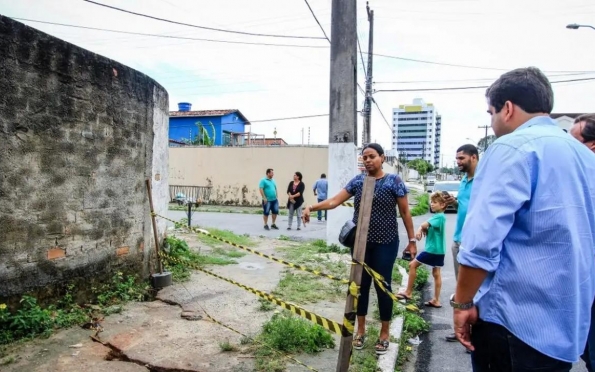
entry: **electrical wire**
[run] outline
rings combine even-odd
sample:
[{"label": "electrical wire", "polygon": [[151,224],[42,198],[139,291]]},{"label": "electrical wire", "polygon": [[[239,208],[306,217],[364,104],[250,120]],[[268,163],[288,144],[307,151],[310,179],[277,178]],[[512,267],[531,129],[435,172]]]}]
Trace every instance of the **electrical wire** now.
[{"label": "electrical wire", "polygon": [[[420,63],[436,65],[452,67],[466,68],[473,69],[487,70],[498,71],[510,71],[511,69],[502,68],[486,67],[482,67],[476,66],[447,63],[416,59],[412,58],[402,57],[375,53],[372,55],[376,56],[406,61]],[[591,73],[595,71],[544,71],[542,72],[559,73],[581,73],[579,72],[587,73]]]},{"label": "electrical wire", "polygon": [[364,70],[364,74],[366,78],[366,82],[367,80],[367,73],[365,64],[364,60],[360,43],[359,36],[358,34],[357,37],[357,43],[361,60],[363,69]]},{"label": "electrical wire", "polygon": [[310,11],[312,15],[316,21],[324,35],[324,36],[329,43],[331,43],[331,41],[328,37],[323,27],[319,21],[313,10],[308,2],[308,0],[304,0]]},{"label": "electrical wire", "polygon": [[[489,84],[484,86],[477,86],[455,87],[428,88],[404,89],[377,90],[374,91],[374,93],[383,92],[406,92],[429,91],[446,91],[461,90],[482,89],[489,88]],[[591,77],[589,78],[585,78],[573,79],[554,81],[550,82],[550,84],[564,83],[572,82],[587,81],[595,80],[595,77]]]},{"label": "electrical wire", "polygon": [[321,37],[305,36],[300,36],[284,35],[272,34],[252,33],[248,32],[224,29],[196,25],[170,20],[136,12],[131,11],[101,3],[90,0],[83,0],[83,1],[96,5],[107,8],[126,13],[163,22],[207,30],[221,32],[238,34],[251,36],[268,37],[284,38],[305,39],[325,39]]},{"label": "electrical wire", "polygon": [[100,28],[67,24],[52,22],[28,19],[27,18],[11,17],[13,19],[23,21],[46,24],[67,27],[114,33],[163,38],[199,41],[234,44],[256,45],[263,46],[289,47],[308,48],[329,48],[326,46],[301,45],[287,44],[266,43],[252,42],[234,41],[211,39],[177,36],[158,34],[152,34],[135,32]]},{"label": "electrical wire", "polygon": [[[465,79],[456,79],[434,80],[423,80],[401,81],[374,81],[374,84],[401,84],[422,83],[426,83],[449,82],[459,82],[482,81],[493,81],[499,78],[497,77],[493,77],[489,78],[485,78]],[[592,74],[589,72],[579,72],[575,73],[553,74],[547,77],[559,77],[570,76]]]},{"label": "electrical wire", "polygon": [[382,111],[377,103],[375,99],[372,98],[372,101],[375,105],[385,122],[389,129],[390,130],[392,131],[392,128],[388,121],[384,115]]}]

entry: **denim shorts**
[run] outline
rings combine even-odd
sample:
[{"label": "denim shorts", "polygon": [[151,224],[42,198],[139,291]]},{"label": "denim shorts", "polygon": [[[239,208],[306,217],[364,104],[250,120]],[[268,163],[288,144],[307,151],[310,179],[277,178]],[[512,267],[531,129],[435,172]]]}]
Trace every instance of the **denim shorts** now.
[{"label": "denim shorts", "polygon": [[263,213],[266,217],[267,216],[272,213],[274,215],[278,215],[279,213],[279,204],[278,200],[279,199],[271,201],[263,202]]}]

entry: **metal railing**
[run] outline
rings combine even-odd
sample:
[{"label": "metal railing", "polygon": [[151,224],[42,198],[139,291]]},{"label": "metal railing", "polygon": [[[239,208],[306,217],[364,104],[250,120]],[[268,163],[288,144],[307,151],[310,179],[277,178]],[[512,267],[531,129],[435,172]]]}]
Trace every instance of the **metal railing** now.
[{"label": "metal railing", "polygon": [[169,185],[170,198],[170,202],[178,202],[179,204],[194,203],[198,205],[205,203],[209,201],[212,189],[212,186],[191,186],[173,185]]}]

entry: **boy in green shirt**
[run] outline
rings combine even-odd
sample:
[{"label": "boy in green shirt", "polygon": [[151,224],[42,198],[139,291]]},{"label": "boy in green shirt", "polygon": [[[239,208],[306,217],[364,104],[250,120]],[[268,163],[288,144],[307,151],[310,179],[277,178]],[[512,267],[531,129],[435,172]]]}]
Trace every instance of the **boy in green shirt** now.
[{"label": "boy in green shirt", "polygon": [[446,208],[445,195],[439,192],[435,192],[430,198],[431,209],[436,212],[431,218],[420,226],[416,234],[416,240],[421,240],[422,236],[426,236],[425,248],[423,252],[419,253],[415,259],[410,262],[409,278],[406,291],[396,294],[397,298],[402,299],[410,300],[413,293],[413,288],[416,277],[416,269],[423,264],[431,266],[435,285],[434,298],[423,305],[436,308],[443,307],[440,303],[440,294],[442,282],[441,277],[441,268],[444,264],[446,245],[445,225],[446,219],[444,212]]}]

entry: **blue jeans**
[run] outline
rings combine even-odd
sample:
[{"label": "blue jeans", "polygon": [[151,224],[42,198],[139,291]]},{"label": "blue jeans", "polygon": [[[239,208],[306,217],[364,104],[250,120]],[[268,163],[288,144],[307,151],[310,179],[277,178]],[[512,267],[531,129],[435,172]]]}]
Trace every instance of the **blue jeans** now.
[{"label": "blue jeans", "polygon": [[[319,210],[317,213],[317,219],[320,221],[322,218],[322,211]],[[324,214],[324,218],[326,222],[327,219],[327,212],[325,209]],[[319,198],[317,199],[318,203],[319,203],[327,199],[323,199]]]},{"label": "blue jeans", "polygon": [[533,371],[546,372],[569,372],[573,364],[552,358],[538,351],[525,343],[515,336],[504,327],[500,325],[478,319],[477,323],[472,326],[471,339],[473,345],[475,349],[472,355],[472,363],[474,372],[485,372],[489,371],[500,372],[529,372]]},{"label": "blue jeans", "polygon": [[[383,276],[388,285],[386,289],[392,292],[391,284],[392,280],[392,270],[398,254],[399,240],[398,236],[391,242],[386,244],[369,242],[367,243],[364,261],[371,268]],[[367,315],[369,300],[369,295],[372,279],[368,273],[364,270],[362,274],[360,289],[360,296],[358,301],[357,312],[358,317]],[[393,300],[374,283],[377,295],[381,321],[390,321],[392,317]],[[353,247],[352,249],[352,257],[353,255]]]},{"label": "blue jeans", "polygon": [[588,336],[587,341],[583,355],[580,356],[585,362],[588,372],[594,372],[595,370],[595,310],[595,303],[593,303],[591,311],[591,321],[590,328]]},{"label": "blue jeans", "polygon": [[272,213],[274,215],[278,215],[279,211],[279,204],[278,199],[270,201],[270,200],[266,202],[263,202],[263,213],[266,217],[267,216]]}]

